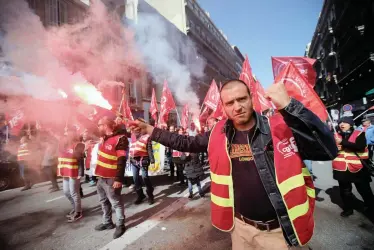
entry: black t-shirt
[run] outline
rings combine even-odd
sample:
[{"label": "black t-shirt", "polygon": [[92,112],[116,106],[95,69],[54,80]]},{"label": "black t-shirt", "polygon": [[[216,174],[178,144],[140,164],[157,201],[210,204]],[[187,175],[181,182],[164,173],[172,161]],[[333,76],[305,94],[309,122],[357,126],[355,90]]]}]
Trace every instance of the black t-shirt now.
[{"label": "black t-shirt", "polygon": [[253,220],[266,222],[277,218],[276,213],[272,205],[264,188],[257,170],[249,144],[254,132],[254,128],[249,131],[236,131],[230,150],[230,157],[232,161],[232,174],[234,186],[234,197],[235,211],[247,218]]}]

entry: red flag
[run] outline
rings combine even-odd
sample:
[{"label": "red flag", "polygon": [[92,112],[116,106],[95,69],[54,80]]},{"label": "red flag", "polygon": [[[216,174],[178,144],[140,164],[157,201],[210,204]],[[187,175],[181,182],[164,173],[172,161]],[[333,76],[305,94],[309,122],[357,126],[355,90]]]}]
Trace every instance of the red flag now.
[{"label": "red flag", "polygon": [[200,115],[198,120],[202,123],[204,124],[208,118],[209,117],[209,113],[210,109],[206,106],[205,106],[202,111]]},{"label": "red flag", "polygon": [[124,98],[122,105],[123,105],[123,117],[126,119],[130,120],[134,120],[129,104],[127,99],[126,101]]},{"label": "red flag", "polygon": [[18,135],[26,122],[25,117],[26,119],[25,114],[22,108],[20,108],[13,111],[13,112],[9,114],[9,118],[8,120],[9,126],[11,130],[11,134]]},{"label": "red flag", "polygon": [[159,118],[159,126],[167,126],[168,114],[169,114],[171,110],[176,109],[176,106],[170,90],[169,90],[166,79],[164,82],[164,83],[161,100],[161,106]]},{"label": "red flag", "polygon": [[217,85],[214,79],[213,79],[209,89],[207,93],[203,103],[211,109],[214,110],[216,110],[220,95]]},{"label": "red flag", "polygon": [[277,77],[282,71],[286,66],[289,61],[293,62],[293,63],[300,72],[307,80],[309,84],[313,87],[315,86],[316,77],[316,73],[313,67],[313,63],[314,64],[316,60],[311,58],[303,57],[272,57],[272,65],[273,69],[274,79],[278,78]]},{"label": "red flag", "polygon": [[189,109],[188,104],[185,104],[183,108],[181,122],[181,126],[185,129],[187,129],[188,125],[189,115]]},{"label": "red flag", "polygon": [[154,88],[153,87],[152,94],[152,95],[150,107],[150,112],[152,117],[156,122],[157,118],[157,114],[158,110],[157,106],[157,102]]},{"label": "red flag", "polygon": [[249,88],[251,93],[253,93],[253,90],[255,81],[252,74],[252,70],[250,66],[248,57],[247,54],[244,63],[243,61],[242,71],[240,75],[239,79],[246,83]]},{"label": "red flag", "polygon": [[367,110],[373,110],[374,108],[374,106],[372,106]]},{"label": "red flag", "polygon": [[253,87],[251,95],[252,95],[252,99],[254,110],[259,113],[268,109],[272,107],[270,101],[265,98],[265,91],[260,82],[258,81],[254,81]]},{"label": "red flag", "polygon": [[219,120],[222,120],[227,119],[226,113],[225,112],[223,108],[222,102],[220,101],[219,101],[216,111],[215,111],[209,116],[215,118]]},{"label": "red flag", "polygon": [[316,114],[322,121],[326,121],[328,117],[327,111],[324,105],[318,96],[313,89],[292,62],[289,62],[286,67],[278,76],[275,82],[283,82],[286,88],[289,95],[294,98],[303,103],[303,105]]}]

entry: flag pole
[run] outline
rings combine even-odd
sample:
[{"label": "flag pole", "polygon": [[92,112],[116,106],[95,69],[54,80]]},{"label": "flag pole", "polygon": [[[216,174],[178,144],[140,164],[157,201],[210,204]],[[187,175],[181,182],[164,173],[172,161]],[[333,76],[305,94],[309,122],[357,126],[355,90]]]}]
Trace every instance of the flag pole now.
[{"label": "flag pole", "polygon": [[181,122],[181,120],[178,112],[177,107],[175,108],[178,120],[180,125],[182,125]]},{"label": "flag pole", "polygon": [[355,120],[363,115],[368,112],[371,108],[369,108],[363,112],[353,119],[354,120]]}]

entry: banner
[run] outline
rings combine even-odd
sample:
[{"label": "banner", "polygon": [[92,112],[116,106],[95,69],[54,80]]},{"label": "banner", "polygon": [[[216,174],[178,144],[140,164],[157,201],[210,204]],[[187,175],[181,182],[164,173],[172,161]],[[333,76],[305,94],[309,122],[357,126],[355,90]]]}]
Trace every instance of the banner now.
[{"label": "banner", "polygon": [[[155,163],[153,168],[149,167],[148,172],[149,176],[154,176],[167,174],[168,169],[166,168],[165,167],[165,146],[159,143],[153,142],[152,143],[152,147],[155,160]],[[128,158],[126,165],[125,172],[125,176],[133,176],[132,169],[132,167],[130,163],[130,160]],[[131,146],[131,140],[129,140],[129,149]]]}]

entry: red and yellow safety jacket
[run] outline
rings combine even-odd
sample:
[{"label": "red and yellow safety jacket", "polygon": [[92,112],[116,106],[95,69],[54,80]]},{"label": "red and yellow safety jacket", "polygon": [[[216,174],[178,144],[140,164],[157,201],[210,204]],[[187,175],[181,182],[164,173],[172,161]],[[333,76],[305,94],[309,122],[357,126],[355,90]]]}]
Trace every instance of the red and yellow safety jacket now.
[{"label": "red and yellow safety jacket", "polygon": [[115,178],[117,174],[117,163],[118,157],[116,147],[119,141],[123,135],[118,135],[110,137],[108,139],[103,142],[99,144],[98,153],[97,163],[95,171],[95,175],[100,177],[107,178]]},{"label": "red and yellow safety jacket", "polygon": [[149,139],[150,136],[148,135],[143,135],[138,138],[137,140],[133,135],[129,154],[131,158],[138,157],[143,157],[148,156],[147,146]]},{"label": "red and yellow safety jacket", "polygon": [[[232,174],[232,163],[227,149],[228,141],[225,133],[222,133],[226,121],[219,121],[211,132],[208,147],[208,153],[211,171],[211,218],[213,226],[223,231],[231,231],[234,227],[234,218],[235,214],[234,205],[234,192]],[[301,168],[297,165],[293,166],[292,165],[285,168],[277,168],[276,173],[277,185],[287,209],[288,214],[298,240],[302,246],[309,241],[313,234],[314,222],[313,217],[315,193],[314,187],[311,175],[305,166]],[[253,190],[248,190],[248,192],[253,192]]]},{"label": "red and yellow safety jacket", "polygon": [[66,148],[60,147],[59,151],[58,160],[58,173],[57,171],[58,176],[65,177],[77,178],[78,176],[78,161],[74,156],[74,151],[76,147],[77,144],[72,144]]},{"label": "red and yellow safety jacket", "polygon": [[25,144],[21,144],[18,149],[17,156],[17,160],[20,161],[26,161],[28,160],[30,155],[30,150],[29,152],[27,143],[23,143]]},{"label": "red and yellow safety jacket", "polygon": [[[355,173],[359,171],[363,168],[362,162],[361,164],[360,158],[363,159],[368,159],[369,156],[367,147],[365,147],[364,151],[360,152],[355,152],[348,149],[343,148],[338,152],[338,156],[333,160],[332,164],[333,170],[340,171],[347,171],[354,173]],[[349,138],[348,141],[355,144],[357,137],[363,132],[355,129]],[[343,138],[339,135],[335,135],[341,137],[339,138]]]}]

